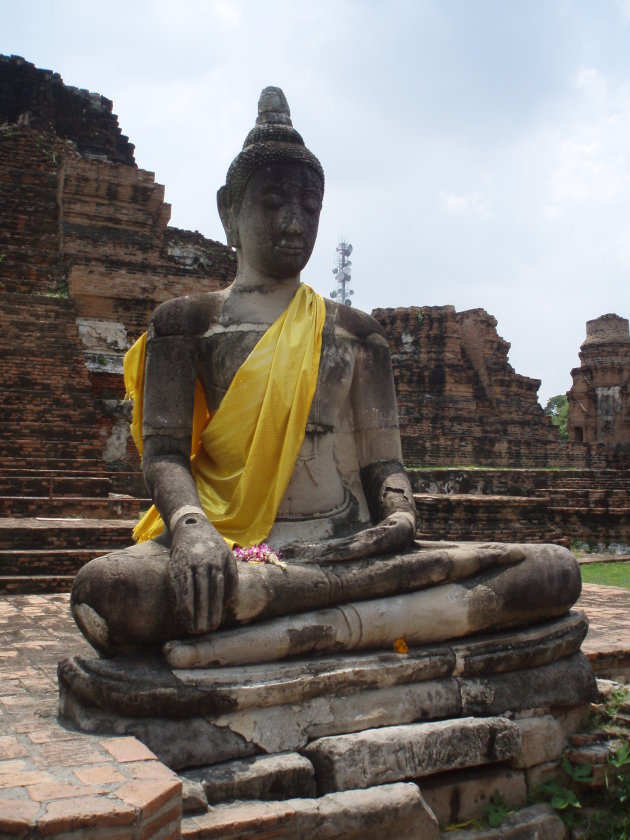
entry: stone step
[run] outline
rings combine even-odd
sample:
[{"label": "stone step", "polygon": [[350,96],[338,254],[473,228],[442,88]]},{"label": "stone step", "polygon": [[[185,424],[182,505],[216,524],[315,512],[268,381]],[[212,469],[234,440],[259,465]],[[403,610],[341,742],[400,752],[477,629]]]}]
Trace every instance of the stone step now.
[{"label": "stone step", "polygon": [[185,817],[181,824],[181,840],[244,840],[248,838],[295,840],[299,838],[316,838],[322,840],[329,838],[364,838],[374,840],[437,840],[440,831],[435,817],[426,805],[417,786],[410,783],[374,786],[366,790],[349,790],[316,798],[301,798],[264,802],[239,802],[215,807],[206,814]]},{"label": "stone step", "polygon": [[521,734],[517,724],[504,717],[468,718],[454,719],[377,728],[348,734],[324,736],[308,744],[302,752],[314,765],[318,792],[322,794],[345,790],[369,788],[376,784],[413,780],[443,772],[479,766],[517,758],[521,751]]},{"label": "stone step", "polygon": [[0,496],[0,517],[78,517],[96,519],[130,518],[134,517],[139,518],[141,512],[148,510],[152,503],[150,499],[140,499],[127,497],[97,498],[89,498],[78,496],[53,497],[19,496]]},{"label": "stone step", "polygon": [[40,574],[75,575],[80,568],[92,559],[108,552],[106,548],[94,547],[90,548],[63,549],[0,549],[0,575],[20,577]]},{"label": "stone step", "polygon": [[99,548],[104,553],[115,548],[128,546],[132,544],[131,532],[137,521],[136,519],[99,520],[92,519],[42,518],[0,518],[0,550],[17,549],[42,549]]}]

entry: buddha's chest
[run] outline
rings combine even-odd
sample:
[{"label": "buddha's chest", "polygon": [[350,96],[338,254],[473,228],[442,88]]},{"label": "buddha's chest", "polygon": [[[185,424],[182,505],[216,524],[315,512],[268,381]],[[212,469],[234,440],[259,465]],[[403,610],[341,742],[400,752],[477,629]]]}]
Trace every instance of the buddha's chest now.
[{"label": "buddha's chest", "polygon": [[[202,339],[199,348],[198,375],[203,385],[210,410],[216,410],[235,376],[264,333],[265,328],[252,325],[246,327],[218,329]],[[333,327],[324,328],[317,386],[308,422],[329,425],[333,425],[350,393],[356,355],[354,342],[346,337],[338,335]]]}]

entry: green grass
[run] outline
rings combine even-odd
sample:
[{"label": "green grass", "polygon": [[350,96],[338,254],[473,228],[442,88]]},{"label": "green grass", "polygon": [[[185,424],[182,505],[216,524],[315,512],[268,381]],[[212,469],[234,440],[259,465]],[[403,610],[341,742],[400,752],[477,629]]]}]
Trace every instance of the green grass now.
[{"label": "green grass", "polygon": [[630,562],[624,562],[616,563],[612,562],[610,563],[595,563],[583,565],[580,567],[582,579],[584,582],[618,587],[630,589]]}]

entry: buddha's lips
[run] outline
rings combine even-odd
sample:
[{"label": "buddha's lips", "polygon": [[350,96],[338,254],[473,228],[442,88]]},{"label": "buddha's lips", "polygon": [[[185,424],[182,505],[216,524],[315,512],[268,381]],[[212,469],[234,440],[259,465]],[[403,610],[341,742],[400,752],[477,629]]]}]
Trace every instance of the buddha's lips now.
[{"label": "buddha's lips", "polygon": [[275,246],[276,250],[291,254],[298,254],[304,251],[304,245],[293,245],[281,243]]}]

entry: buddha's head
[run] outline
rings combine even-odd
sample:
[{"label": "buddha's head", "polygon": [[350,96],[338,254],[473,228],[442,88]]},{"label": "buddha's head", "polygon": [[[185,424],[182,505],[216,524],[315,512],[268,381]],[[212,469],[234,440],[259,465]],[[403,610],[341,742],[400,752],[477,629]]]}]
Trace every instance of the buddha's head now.
[{"label": "buddha's head", "polygon": [[265,274],[280,278],[293,276],[302,270],[310,257],[315,243],[324,190],[324,175],[320,162],[305,146],[302,138],[292,126],[288,104],[280,88],[269,87],[264,89],[260,97],[256,125],[248,134],[241,152],[230,165],[225,184],[217,193],[218,207],[229,245],[237,250],[239,257]]}]

